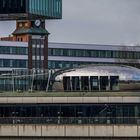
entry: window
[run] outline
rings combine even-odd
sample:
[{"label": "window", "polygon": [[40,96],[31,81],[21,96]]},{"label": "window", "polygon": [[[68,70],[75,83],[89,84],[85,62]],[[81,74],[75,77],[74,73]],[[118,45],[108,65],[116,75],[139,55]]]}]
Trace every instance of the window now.
[{"label": "window", "polygon": [[110,51],[105,51],[106,55],[106,58],[111,58],[112,56],[112,52]]},{"label": "window", "polygon": [[6,67],[10,67],[10,60],[5,60],[7,59],[3,60],[3,66]]},{"label": "window", "polygon": [[69,56],[76,56],[76,50],[71,50],[73,49],[69,50]]},{"label": "window", "polygon": [[12,60],[12,67],[17,68],[26,68],[27,66],[27,61],[25,60]]},{"label": "window", "polygon": [[87,57],[91,57],[91,51],[89,50],[85,50],[85,56]]},{"label": "window", "polygon": [[76,56],[79,57],[83,57],[84,55],[84,50],[76,50]]},{"label": "window", "polygon": [[113,51],[113,58],[119,58],[119,52],[117,51]]},{"label": "window", "polygon": [[91,56],[94,57],[99,57],[99,52],[96,50],[92,50],[91,52]]},{"label": "window", "polygon": [[49,49],[49,56],[64,56],[79,57],[88,57],[103,58],[113,58],[128,59],[140,59],[140,52],[123,51],[119,51],[103,50],[93,50],[77,49],[66,49],[56,48],[58,49],[54,48],[50,48],[52,49]]},{"label": "window", "polygon": [[69,56],[69,49],[63,49],[63,55],[65,56]]},{"label": "window", "polygon": [[106,54],[105,55],[105,51],[99,51],[99,57],[104,58],[105,58]]},{"label": "window", "polygon": [[52,49],[48,49],[48,56],[53,56],[53,50]]}]

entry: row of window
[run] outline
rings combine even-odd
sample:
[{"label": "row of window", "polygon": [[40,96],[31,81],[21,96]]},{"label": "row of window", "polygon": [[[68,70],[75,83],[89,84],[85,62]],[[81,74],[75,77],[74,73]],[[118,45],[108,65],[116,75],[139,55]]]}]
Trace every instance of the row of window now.
[{"label": "row of window", "polygon": [[[113,64],[115,63],[111,63],[107,62],[108,63],[104,62],[84,62],[80,61],[82,62],[70,61],[48,61],[48,68],[51,69],[67,68],[71,68],[82,65],[95,64]],[[128,63],[128,65],[136,67],[140,68],[138,67],[140,67],[139,64]],[[115,64],[124,64],[122,63],[118,63],[120,62],[116,63]],[[126,63],[125,65],[127,65]]]},{"label": "row of window", "polygon": [[95,62],[96,63],[92,62],[81,62],[67,61],[48,61],[48,65],[49,69],[52,69],[59,68],[57,69],[62,68],[70,68],[75,67],[80,65],[91,64],[99,64]]},{"label": "row of window", "polygon": [[89,57],[104,58],[114,58],[129,59],[140,59],[140,52],[132,51],[134,52],[130,51],[119,51],[103,50],[89,50],[73,49],[63,49],[59,48],[61,49],[51,48],[53,49],[49,49],[49,51],[48,55],[51,56],[63,56],[78,57]]},{"label": "row of window", "polygon": [[0,59],[0,67],[8,67],[21,68],[27,68],[28,63],[27,60],[16,60],[4,59]]},{"label": "row of window", "polygon": [[0,13],[4,14],[13,13],[25,13],[26,9],[26,0],[0,0]]},{"label": "row of window", "polygon": [[[92,62],[75,62],[69,61],[71,62],[63,61],[49,61],[48,63],[49,69],[62,68],[70,68],[81,65],[88,64],[93,64]],[[0,59],[0,67],[7,67],[22,68],[27,68],[28,66],[28,61],[26,60],[16,60],[4,59]],[[33,61],[33,67],[42,68],[43,66],[43,61]],[[99,63],[94,63],[94,64],[98,64]]]},{"label": "row of window", "polygon": [[13,54],[24,55],[28,55],[28,48],[22,47],[16,47],[4,46],[0,46],[0,54]]},{"label": "row of window", "polygon": [[[102,62],[103,63],[99,62],[84,62],[80,61],[82,62],[70,61],[48,61],[48,65],[49,69],[52,69],[59,68],[57,69],[62,68],[71,68],[82,65],[93,64],[114,64],[112,63],[108,63],[110,62],[106,63]],[[116,64],[118,64],[117,62]]]},{"label": "row of window", "polygon": [[109,117],[108,119],[111,117],[130,117],[140,117],[140,105],[138,104],[34,104],[30,105],[26,104],[9,104],[7,105],[0,105],[0,117]]},{"label": "row of window", "polygon": [[[67,68],[70,68],[82,65],[93,64],[105,64],[107,63],[92,62],[82,62],[66,61],[48,61],[48,68],[51,69]],[[28,66],[28,61],[26,60],[16,60],[4,59],[0,59],[0,67],[7,67],[22,68],[27,68]],[[33,67],[39,68],[43,68],[43,61],[39,61],[35,60],[37,61],[33,61]],[[111,64],[113,63],[109,63],[107,64]],[[137,66],[136,64],[135,66]]]},{"label": "row of window", "polygon": [[[113,58],[130,59],[140,59],[140,52],[124,51],[118,51],[102,50],[86,50],[70,49],[56,49],[52,48],[54,49],[49,49],[48,54],[50,56],[61,56],[78,57],[88,57],[105,58]],[[15,54],[24,55],[28,55],[28,48],[24,47],[14,47],[4,46],[0,46],[0,54]],[[39,49],[41,48],[35,48],[37,49],[33,49],[33,54],[36,55],[43,55],[43,48]]]},{"label": "row of window", "polygon": [[[68,61],[70,62],[66,61],[49,61],[48,64],[48,68],[51,69],[67,68],[71,68],[82,65],[93,64],[106,64],[106,63],[94,62],[80,62]],[[4,59],[0,59],[0,67],[7,67],[22,68],[27,68],[28,66],[28,61],[26,60],[14,60]],[[35,60],[37,61],[33,61],[33,64],[32,62],[34,69],[35,67],[38,68],[43,68],[43,61],[39,61]],[[138,67],[137,66],[136,63],[134,66]],[[113,64],[111,63],[107,63],[108,64]]]},{"label": "row of window", "polygon": [[[24,79],[26,80],[22,79],[14,79],[15,80],[13,81],[14,80],[10,78],[8,79],[9,78],[5,79],[0,79],[0,91],[10,91],[14,90],[15,91],[19,90],[26,91],[30,89],[32,85],[31,86],[32,81],[30,77],[30,80],[28,77],[28,80]],[[13,87],[13,83],[14,83],[14,85]]]}]

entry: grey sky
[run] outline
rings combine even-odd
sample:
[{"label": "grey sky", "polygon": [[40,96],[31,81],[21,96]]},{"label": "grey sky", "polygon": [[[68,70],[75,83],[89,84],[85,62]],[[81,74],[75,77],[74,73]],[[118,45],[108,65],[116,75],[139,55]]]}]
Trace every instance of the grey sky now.
[{"label": "grey sky", "polygon": [[[63,0],[63,20],[47,21],[46,26],[48,30],[51,34],[49,38],[49,41],[54,42],[64,42],[83,43],[87,43],[110,44],[140,44],[140,0]],[[10,32],[14,30],[15,26],[12,26],[16,24],[12,22],[1,22],[0,25],[1,29],[0,30],[0,34],[5,35],[10,34]]]}]

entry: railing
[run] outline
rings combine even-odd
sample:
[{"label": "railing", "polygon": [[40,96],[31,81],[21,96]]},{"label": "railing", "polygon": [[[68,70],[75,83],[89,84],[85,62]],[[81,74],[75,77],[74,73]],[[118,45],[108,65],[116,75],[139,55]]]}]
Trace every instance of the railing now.
[{"label": "railing", "polygon": [[135,117],[87,117],[89,118],[81,117],[66,117],[68,118],[60,117],[25,117],[27,118],[23,117],[11,117],[5,118],[7,117],[1,117],[0,120],[0,124],[72,124],[76,125],[87,124],[103,125],[118,124],[131,124],[140,125],[140,116],[139,118]]}]

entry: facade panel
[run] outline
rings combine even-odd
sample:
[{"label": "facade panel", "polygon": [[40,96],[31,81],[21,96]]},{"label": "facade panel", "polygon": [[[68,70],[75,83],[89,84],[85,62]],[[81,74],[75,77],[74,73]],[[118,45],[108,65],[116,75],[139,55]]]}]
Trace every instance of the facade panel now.
[{"label": "facade panel", "polygon": [[29,0],[29,13],[35,15],[39,15],[44,16],[50,18],[61,18],[62,16],[62,12],[61,7],[62,9],[62,0]]},{"label": "facade panel", "polygon": [[48,19],[61,19],[62,17],[62,0],[0,0],[0,19],[3,20],[7,20],[12,19],[10,20],[27,19],[35,19],[39,18]]}]

